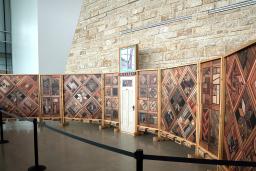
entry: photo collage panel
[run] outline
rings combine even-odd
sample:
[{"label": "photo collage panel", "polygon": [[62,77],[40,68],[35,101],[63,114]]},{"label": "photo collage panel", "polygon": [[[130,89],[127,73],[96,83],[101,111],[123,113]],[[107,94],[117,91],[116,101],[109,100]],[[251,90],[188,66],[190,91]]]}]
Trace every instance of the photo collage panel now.
[{"label": "photo collage panel", "polygon": [[114,121],[118,122],[119,116],[119,98],[118,94],[119,92],[118,85],[119,87],[118,81],[119,83],[118,73],[113,73],[115,74],[105,74],[105,95],[105,113],[104,119],[107,120]]},{"label": "photo collage panel", "polygon": [[41,113],[43,117],[61,117],[60,115],[61,97],[61,75],[42,75],[41,78]]},{"label": "photo collage panel", "polygon": [[158,119],[157,115],[158,111],[158,87],[157,82],[158,84],[158,77],[157,79],[158,72],[156,71],[140,71],[138,76],[139,78],[138,89],[139,93],[138,106],[138,117],[139,124],[140,126],[144,126],[156,128],[158,127]]}]

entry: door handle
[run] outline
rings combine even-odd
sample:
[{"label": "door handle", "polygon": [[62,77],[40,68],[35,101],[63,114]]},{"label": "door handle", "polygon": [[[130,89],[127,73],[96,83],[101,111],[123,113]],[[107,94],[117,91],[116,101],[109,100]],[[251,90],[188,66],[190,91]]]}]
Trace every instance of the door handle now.
[{"label": "door handle", "polygon": [[132,108],[134,112],[135,110],[135,106],[133,104]]}]

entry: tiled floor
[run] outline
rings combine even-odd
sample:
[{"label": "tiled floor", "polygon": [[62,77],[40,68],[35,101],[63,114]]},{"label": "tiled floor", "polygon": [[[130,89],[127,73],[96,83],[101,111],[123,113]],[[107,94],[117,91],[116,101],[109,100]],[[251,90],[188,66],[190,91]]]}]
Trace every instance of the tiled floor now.
[{"label": "tiled floor", "polygon": [[[86,144],[80,142],[51,131],[46,128],[39,128],[39,154],[40,164],[47,166],[47,171],[135,171],[135,159],[97,148],[93,146]],[[135,137],[133,136],[121,133],[114,133],[113,129],[105,129],[99,132],[98,125],[72,122],[64,129],[67,131],[83,137],[126,150],[134,152],[136,149],[140,148],[144,149],[144,153],[149,154],[179,156],[185,157],[189,154],[193,154],[194,150],[182,146],[169,141],[157,142],[152,142],[152,135],[147,135]],[[4,126],[5,137],[11,142],[4,145],[0,145],[0,171],[25,171],[29,166],[33,165],[33,134],[32,123],[23,121],[21,122],[7,122]],[[151,161],[144,161],[144,170],[147,171],[197,171],[206,171],[210,166],[179,163]],[[57,122],[47,122],[50,124],[60,128]]]}]

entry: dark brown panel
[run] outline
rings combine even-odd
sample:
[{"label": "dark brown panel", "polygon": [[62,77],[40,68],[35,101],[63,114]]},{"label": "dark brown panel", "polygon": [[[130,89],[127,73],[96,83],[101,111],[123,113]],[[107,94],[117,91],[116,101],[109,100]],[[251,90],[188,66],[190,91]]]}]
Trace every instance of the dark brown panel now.
[{"label": "dark brown panel", "polygon": [[96,119],[101,119],[102,110],[101,103],[101,76],[100,74],[88,75],[84,74],[80,74],[78,75],[65,75],[64,78],[64,95],[65,113],[65,117],[74,118]]},{"label": "dark brown panel", "polygon": [[39,83],[38,76],[36,75],[1,75],[0,78],[0,107],[7,111],[8,112],[16,114],[23,117],[38,117],[39,115],[39,93],[38,89],[39,87]]},{"label": "dark brown panel", "polygon": [[162,75],[162,119],[161,126],[163,130],[171,133],[175,135],[183,138],[191,142],[195,142],[196,130],[197,99],[196,95],[197,75],[197,65],[191,65],[189,66],[180,67],[169,69],[163,70]]},{"label": "dark brown panel", "polygon": [[202,63],[201,66],[201,94],[202,114],[200,126],[200,138],[199,143],[201,147],[202,147],[216,156],[218,156],[218,150],[219,130],[219,126],[220,104],[220,94],[221,72],[221,61],[220,59]]},{"label": "dark brown panel", "polygon": [[41,95],[42,93],[41,100],[41,104],[42,102],[41,109],[42,117],[60,117],[61,93],[61,75],[42,75],[41,78]]}]

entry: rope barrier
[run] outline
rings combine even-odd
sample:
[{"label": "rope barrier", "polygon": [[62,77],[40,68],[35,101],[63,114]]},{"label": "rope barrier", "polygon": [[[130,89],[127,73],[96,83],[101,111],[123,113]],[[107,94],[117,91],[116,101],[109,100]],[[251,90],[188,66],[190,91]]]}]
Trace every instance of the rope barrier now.
[{"label": "rope barrier", "polygon": [[93,141],[83,138],[67,132],[53,127],[46,124],[41,125],[53,131],[61,134],[74,139],[79,141],[85,143],[98,147],[103,149],[117,153],[127,156],[132,157],[134,157],[134,153],[132,152],[130,152],[125,150],[110,146]]}]

